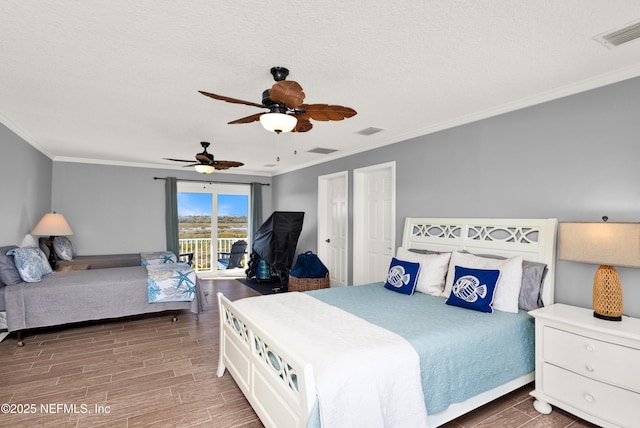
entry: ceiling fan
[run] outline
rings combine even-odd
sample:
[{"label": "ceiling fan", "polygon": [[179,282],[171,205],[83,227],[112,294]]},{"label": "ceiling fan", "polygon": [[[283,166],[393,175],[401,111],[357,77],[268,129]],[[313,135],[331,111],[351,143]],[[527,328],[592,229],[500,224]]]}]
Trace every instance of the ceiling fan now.
[{"label": "ceiling fan", "polygon": [[219,160],[215,160],[213,154],[207,152],[207,148],[210,146],[210,142],[202,142],[200,143],[204,150],[203,152],[195,154],[196,163],[192,160],[184,160],[180,159],[164,158],[166,160],[180,162],[187,162],[191,164],[184,166],[186,167],[195,167],[196,171],[205,174],[211,173],[215,170],[224,170],[233,167],[239,167],[244,165],[243,163],[234,161]]},{"label": "ceiling fan", "polygon": [[232,124],[238,124],[249,123],[260,120],[264,128],[277,133],[284,132],[307,132],[314,126],[309,120],[324,121],[339,121],[353,116],[358,113],[352,108],[337,105],[319,104],[304,104],[305,93],[300,85],[296,81],[285,80],[289,73],[289,69],[282,67],[271,67],[271,74],[276,82],[271,88],[264,91],[262,97],[262,103],[256,103],[233,98],[202,91],[200,93],[211,98],[237,104],[241,104],[268,109],[268,112],[258,113],[242,118],[227,123]]}]

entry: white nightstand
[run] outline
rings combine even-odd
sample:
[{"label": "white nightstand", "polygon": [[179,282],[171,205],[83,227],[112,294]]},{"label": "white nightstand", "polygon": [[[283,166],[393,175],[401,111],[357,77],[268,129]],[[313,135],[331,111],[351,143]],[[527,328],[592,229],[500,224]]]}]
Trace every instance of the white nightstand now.
[{"label": "white nightstand", "polygon": [[593,317],[593,310],[558,304],[554,305],[531,311],[531,315],[535,317],[536,343],[536,359],[535,390],[530,394],[536,398],[534,406],[538,412],[546,414],[551,412],[551,404],[559,407],[581,418],[604,427],[640,427],[640,320],[624,316],[622,321],[618,322],[601,320]]}]

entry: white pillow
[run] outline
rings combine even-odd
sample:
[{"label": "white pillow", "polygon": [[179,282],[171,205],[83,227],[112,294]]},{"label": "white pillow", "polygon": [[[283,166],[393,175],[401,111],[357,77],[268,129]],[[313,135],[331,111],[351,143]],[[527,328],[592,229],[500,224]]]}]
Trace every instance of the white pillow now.
[{"label": "white pillow", "polygon": [[433,254],[422,254],[412,252],[402,247],[399,247],[396,254],[396,258],[402,260],[412,262],[416,262],[420,264],[420,270],[415,291],[436,296],[442,296],[445,284],[445,278],[448,269],[451,253]]},{"label": "white pillow", "polygon": [[472,254],[457,252],[452,253],[443,296],[448,298],[451,292],[452,284],[455,274],[455,266],[484,269],[499,269],[501,273],[498,281],[494,298],[493,307],[496,310],[513,313],[518,313],[518,302],[522,279],[522,256],[515,256],[504,260],[479,257]]}]

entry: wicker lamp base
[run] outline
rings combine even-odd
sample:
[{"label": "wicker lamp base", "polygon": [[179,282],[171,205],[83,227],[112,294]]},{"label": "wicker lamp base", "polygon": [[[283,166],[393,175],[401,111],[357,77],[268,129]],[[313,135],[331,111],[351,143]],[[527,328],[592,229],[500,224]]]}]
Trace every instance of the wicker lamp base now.
[{"label": "wicker lamp base", "polygon": [[598,269],[594,277],[593,292],[593,300],[594,316],[601,319],[612,321],[621,321],[623,309],[623,297],[621,283],[617,271],[613,266],[605,265],[601,265]]}]

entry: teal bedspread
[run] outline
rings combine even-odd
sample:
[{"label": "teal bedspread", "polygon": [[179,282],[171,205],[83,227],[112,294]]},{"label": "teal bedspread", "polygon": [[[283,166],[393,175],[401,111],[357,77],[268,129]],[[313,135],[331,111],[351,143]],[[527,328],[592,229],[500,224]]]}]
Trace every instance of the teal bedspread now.
[{"label": "teal bedspread", "polygon": [[489,314],[447,305],[444,298],[435,297],[420,293],[409,296],[385,289],[381,283],[367,285],[315,290],[308,293],[318,299],[347,311],[398,334],[406,339],[419,353],[424,395],[428,413],[435,414],[445,410],[450,404],[462,401],[534,370],[534,319],[523,310],[516,314],[500,312]]}]

